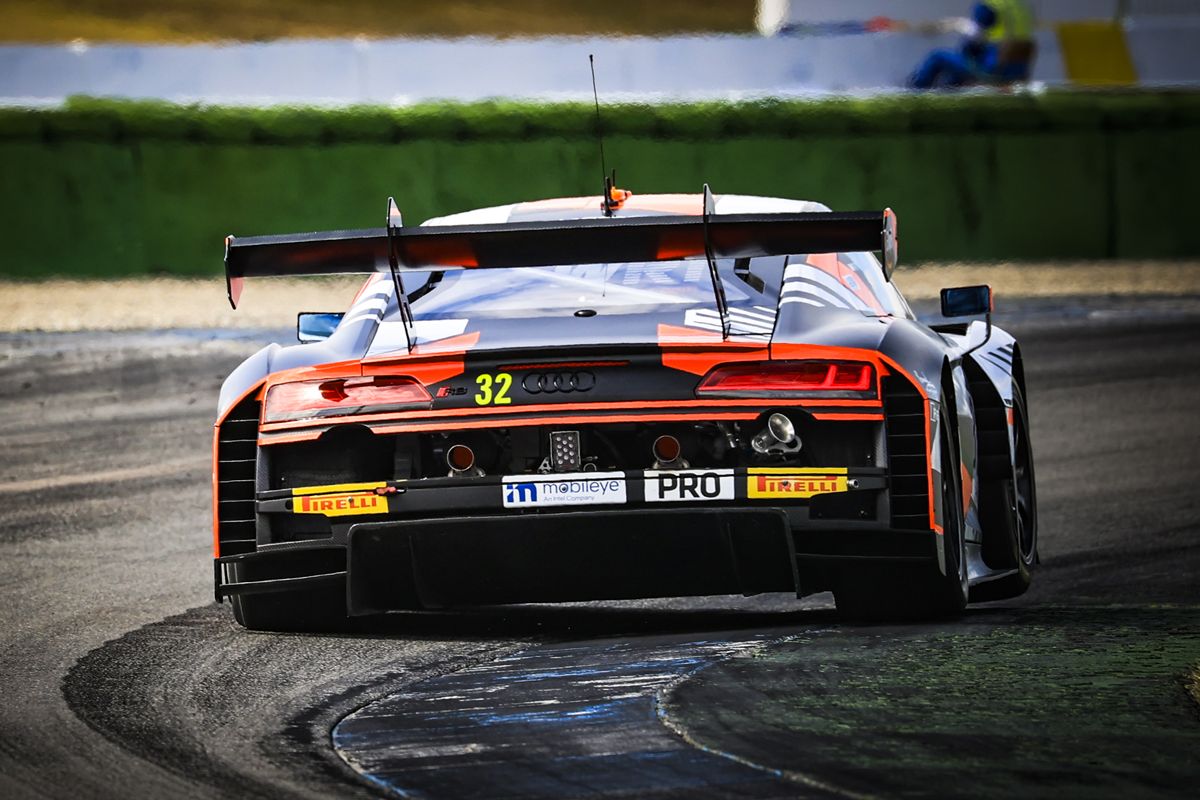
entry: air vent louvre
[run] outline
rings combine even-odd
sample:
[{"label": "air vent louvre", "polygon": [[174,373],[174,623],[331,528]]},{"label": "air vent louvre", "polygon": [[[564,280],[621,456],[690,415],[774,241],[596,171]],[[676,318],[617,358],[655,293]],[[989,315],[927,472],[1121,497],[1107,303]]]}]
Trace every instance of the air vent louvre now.
[{"label": "air vent louvre", "polygon": [[896,529],[926,529],[930,528],[929,511],[929,489],[925,423],[925,400],[911,383],[896,374],[884,377],[882,382],[891,496],[891,524]]},{"label": "air vent louvre", "polygon": [[254,507],[256,483],[257,434],[260,404],[252,398],[247,398],[237,405],[220,425],[217,443],[218,477],[217,529],[221,555],[226,556],[255,551],[255,518]]}]

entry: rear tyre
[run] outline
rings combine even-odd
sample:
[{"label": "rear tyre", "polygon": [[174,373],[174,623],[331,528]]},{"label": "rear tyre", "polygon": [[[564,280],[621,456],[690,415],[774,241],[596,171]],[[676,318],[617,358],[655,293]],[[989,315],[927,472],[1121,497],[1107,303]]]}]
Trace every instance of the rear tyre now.
[{"label": "rear tyre", "polygon": [[[335,633],[348,630],[350,621],[346,614],[346,589],[344,580],[321,587],[307,590],[248,595],[234,595],[230,599],[235,620],[245,628],[256,631],[279,632]],[[268,579],[273,576],[261,575],[254,576],[254,566],[246,562],[234,562],[230,564],[230,581],[238,582]]]},{"label": "rear tyre", "polygon": [[939,569],[929,584],[930,598],[929,607],[931,617],[955,617],[962,614],[969,600],[969,577],[965,544],[964,517],[964,500],[961,483],[959,450],[950,436],[949,427],[943,414],[942,424],[941,479],[943,532],[940,538],[945,568],[945,573]]},{"label": "rear tyre", "polygon": [[868,622],[930,619],[960,616],[967,604],[969,588],[963,527],[963,506],[956,447],[950,433],[949,424],[944,413],[940,424],[941,440],[941,486],[943,533],[937,537],[945,565],[945,574],[939,567],[923,565],[913,568],[906,565],[877,567],[844,575],[834,593],[838,614],[846,620]]},{"label": "rear tyre", "polygon": [[1024,593],[1031,584],[1033,571],[1038,560],[1038,535],[1036,489],[1026,405],[1019,388],[1013,386],[1013,435],[1014,439],[1013,476],[993,489],[1006,512],[1003,517],[1004,537],[997,537],[991,552],[985,549],[985,561],[996,568],[1014,570],[1010,575],[979,586],[981,599],[992,600],[1013,597]]}]

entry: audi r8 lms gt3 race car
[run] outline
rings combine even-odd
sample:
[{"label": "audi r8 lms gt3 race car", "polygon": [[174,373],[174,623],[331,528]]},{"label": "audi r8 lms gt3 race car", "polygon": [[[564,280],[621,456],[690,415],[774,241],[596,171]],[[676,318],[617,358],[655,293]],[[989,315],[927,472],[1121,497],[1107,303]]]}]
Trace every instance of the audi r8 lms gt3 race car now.
[{"label": "audi r8 lms gt3 race car", "polygon": [[1036,507],[1020,348],[1012,336],[991,325],[987,286],[943,290],[943,313],[958,319],[930,328],[918,321],[890,278],[897,256],[892,211],[839,213],[813,202],[709,193],[633,196],[622,191],[481,209],[405,228],[391,199],[384,228],[226,239],[226,281],[235,308],[245,277],[359,272],[371,275],[345,314],[300,314],[298,346],[270,345],[238,366],[221,390],[213,459],[215,578],[217,599],[230,597],[237,622],[257,630],[332,629],[359,615],[469,605],[833,590],[839,611],[856,618],[954,615],[969,601],[1010,597],[1026,590],[1036,558]]}]

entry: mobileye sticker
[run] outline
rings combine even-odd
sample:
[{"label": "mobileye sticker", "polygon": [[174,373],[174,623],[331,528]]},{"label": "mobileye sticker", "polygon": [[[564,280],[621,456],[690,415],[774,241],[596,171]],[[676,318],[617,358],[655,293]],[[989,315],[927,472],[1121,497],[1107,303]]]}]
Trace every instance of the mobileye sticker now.
[{"label": "mobileye sticker", "polygon": [[842,492],[847,491],[847,470],[843,468],[753,468],[748,470],[747,481],[747,496],[752,499],[765,498],[808,498],[818,494]]},{"label": "mobileye sticker", "polygon": [[511,508],[579,505],[624,504],[626,500],[626,483],[622,472],[607,473],[589,472],[530,476],[503,476],[502,481],[503,507]]},{"label": "mobileye sticker", "polygon": [[645,498],[647,502],[690,502],[734,499],[735,485],[734,471],[730,469],[708,470],[645,471]]},{"label": "mobileye sticker", "polygon": [[355,492],[351,493],[312,495],[302,495],[293,500],[293,512],[300,514],[321,514],[328,517],[379,514],[384,514],[388,512],[387,498],[372,492]]}]

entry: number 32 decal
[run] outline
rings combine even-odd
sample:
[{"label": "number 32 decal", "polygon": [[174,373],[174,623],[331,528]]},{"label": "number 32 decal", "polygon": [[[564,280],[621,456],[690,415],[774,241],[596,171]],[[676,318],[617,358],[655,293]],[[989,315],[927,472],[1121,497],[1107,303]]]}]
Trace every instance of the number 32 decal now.
[{"label": "number 32 decal", "polygon": [[492,405],[506,405],[511,403],[511,399],[508,395],[513,380],[511,373],[501,372],[494,375],[485,373],[478,376],[476,380],[479,390],[474,399],[476,404],[481,406]]}]

